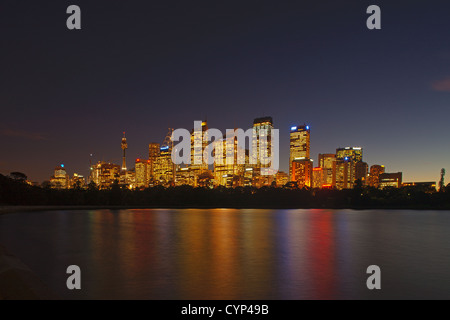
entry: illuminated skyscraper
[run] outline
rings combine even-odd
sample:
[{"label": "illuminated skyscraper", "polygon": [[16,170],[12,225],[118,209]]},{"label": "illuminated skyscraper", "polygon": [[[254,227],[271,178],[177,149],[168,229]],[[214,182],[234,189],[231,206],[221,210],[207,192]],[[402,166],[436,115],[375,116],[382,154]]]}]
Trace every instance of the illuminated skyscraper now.
[{"label": "illuminated skyscraper", "polygon": [[[271,156],[271,139],[273,127],[273,122],[272,117],[262,117],[254,119],[253,124],[253,135],[252,144],[253,154],[250,154],[250,159],[251,163],[256,164],[257,169],[258,168],[271,166],[266,164],[261,164],[261,155],[269,157]],[[263,154],[260,153],[263,152]]]},{"label": "illuminated skyscraper", "polygon": [[322,188],[324,180],[324,169],[321,167],[314,167],[312,173],[312,187],[315,188]]},{"label": "illuminated skyscraper", "polygon": [[159,157],[160,153],[160,144],[158,143],[150,143],[149,146],[149,168],[148,172],[150,177],[149,178],[149,184],[153,184],[153,180],[155,179],[155,169],[157,158]]},{"label": "illuminated skyscraper", "polygon": [[238,142],[236,134],[235,134],[214,142],[215,157],[214,168],[214,178],[217,184],[228,187],[242,186],[244,183],[244,174],[246,159],[246,150],[239,150]]},{"label": "illuminated skyscraper", "polygon": [[346,157],[347,158],[336,160],[336,188],[339,189],[349,189],[353,188],[355,179],[355,169],[354,171],[355,164],[351,159]]},{"label": "illuminated skyscraper", "polygon": [[172,160],[172,154],[173,144],[172,137],[173,129],[169,128],[166,136],[163,143],[159,149],[159,154],[156,160],[154,168],[154,183],[166,186],[172,185],[171,186],[175,185],[176,173],[176,167]]},{"label": "illuminated skyscraper", "polygon": [[353,188],[356,178],[356,163],[361,162],[362,160],[363,152],[362,148],[358,147],[348,147],[344,148],[340,148],[336,149],[336,187],[339,189],[349,189]]},{"label": "illuminated skyscraper", "polygon": [[319,154],[318,157],[319,164],[318,164],[323,170],[323,187],[331,188],[336,186],[336,155],[334,154]]},{"label": "illuminated skyscraper", "polygon": [[204,161],[203,157],[203,153],[205,149],[208,144],[207,130],[208,130],[207,122],[202,120],[201,124],[201,128],[194,128],[191,132],[191,162],[189,166],[190,172],[195,176],[194,186],[198,186],[197,185],[198,176],[202,173],[208,170],[208,164]]},{"label": "illuminated skyscraper", "polygon": [[308,158],[304,158],[302,159],[294,159],[292,162],[292,170],[291,181],[297,182],[298,188],[311,187],[312,185],[313,160]]},{"label": "illuminated skyscraper", "polygon": [[128,148],[127,141],[125,136],[125,132],[123,132],[123,137],[121,143],[121,147],[123,151],[123,157],[122,170],[125,171],[127,170],[126,161],[126,149]]},{"label": "illuminated skyscraper", "polygon": [[165,186],[174,185],[175,181],[175,165],[173,164],[171,156],[172,150],[171,146],[168,145],[160,147],[160,154],[156,161],[155,172],[155,177],[156,183],[160,184]]},{"label": "illuminated skyscraper", "polygon": [[379,186],[379,176],[383,173],[385,172],[385,167],[382,165],[372,165],[370,168],[369,178],[368,185],[372,187],[378,188]]},{"label": "illuminated skyscraper", "polygon": [[52,188],[59,189],[67,189],[69,186],[69,177],[66,171],[64,164],[59,165],[61,166],[56,167],[54,171],[54,175],[50,177],[50,184]]},{"label": "illuminated skyscraper", "polygon": [[293,176],[292,167],[294,159],[295,160],[310,159],[310,128],[307,124],[302,126],[292,126],[290,129],[290,147],[289,170],[289,175],[292,181],[294,181]]},{"label": "illuminated skyscraper", "polygon": [[149,182],[150,174],[149,175],[150,167],[150,160],[138,159],[136,159],[135,166],[135,185],[138,189],[143,187],[145,188],[149,186]]},{"label": "illuminated skyscraper", "polygon": [[120,182],[120,165],[99,161],[97,164],[92,166],[91,175],[91,180],[101,189],[105,189],[110,187],[115,181]]},{"label": "illuminated skyscraper", "polygon": [[253,126],[252,148],[253,152],[249,155],[250,167],[253,165],[253,185],[257,187],[266,186],[270,185],[275,179],[275,173],[272,175],[262,174],[261,168],[270,168],[271,164],[268,160],[266,164],[261,162],[261,157],[269,160],[272,156],[272,130],[274,129],[272,117],[262,117],[254,119]]}]

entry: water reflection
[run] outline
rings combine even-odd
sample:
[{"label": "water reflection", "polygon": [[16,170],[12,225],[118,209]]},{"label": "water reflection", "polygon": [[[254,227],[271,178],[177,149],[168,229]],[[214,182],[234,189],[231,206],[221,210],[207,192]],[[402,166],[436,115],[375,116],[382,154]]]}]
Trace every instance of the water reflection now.
[{"label": "water reflection", "polygon": [[[437,297],[449,298],[449,278],[450,220],[448,214],[436,212],[354,212],[346,210],[280,210],[192,209],[187,210],[148,209],[144,210],[109,210],[49,212],[0,216],[0,242],[6,245],[27,263],[56,291],[64,298],[115,299],[318,299]],[[378,264],[383,268],[383,292],[371,292],[365,287],[366,269],[369,264]],[[75,292],[65,289],[65,268],[71,264],[80,265],[83,275],[83,290]],[[426,262],[418,258],[426,254]],[[412,275],[417,281],[410,282]]]}]

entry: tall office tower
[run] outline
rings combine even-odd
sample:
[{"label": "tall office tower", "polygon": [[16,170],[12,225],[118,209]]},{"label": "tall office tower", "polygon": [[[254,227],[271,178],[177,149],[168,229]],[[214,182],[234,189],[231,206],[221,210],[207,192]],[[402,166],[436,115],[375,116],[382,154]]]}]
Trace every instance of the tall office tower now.
[{"label": "tall office tower", "polygon": [[266,164],[261,163],[261,155],[267,157],[271,157],[271,141],[273,126],[273,122],[272,117],[262,117],[254,119],[253,124],[253,133],[252,146],[253,152],[249,155],[251,164],[256,164],[255,168],[266,168],[270,167],[270,163]]},{"label": "tall office tower", "polygon": [[296,181],[299,188],[310,187],[312,186],[312,178],[313,160],[308,158],[301,159],[294,159],[292,162],[292,170],[291,181]]},{"label": "tall office tower", "polygon": [[383,173],[379,175],[379,187],[382,189],[387,187],[391,187],[400,188],[402,185],[402,172],[399,172],[395,173]]},{"label": "tall office tower", "polygon": [[173,185],[175,184],[175,165],[173,164],[171,156],[172,152],[172,148],[170,145],[160,146],[159,156],[156,161],[155,172],[155,177],[156,183],[166,186]]},{"label": "tall office tower", "polygon": [[201,128],[194,128],[191,132],[191,162],[189,166],[190,172],[194,175],[195,179],[194,182],[194,186],[197,186],[198,176],[202,173],[208,170],[208,165],[203,158],[203,153],[205,149],[208,144],[207,130],[208,130],[207,122],[203,120],[201,124]]},{"label": "tall office tower", "polygon": [[152,184],[157,184],[167,186],[171,186],[175,185],[176,175],[176,167],[172,159],[172,150],[174,146],[173,144],[172,137],[173,129],[169,128],[165,138],[163,142],[158,151],[152,154],[158,154],[158,155],[154,164],[154,174]]},{"label": "tall office tower", "polygon": [[363,152],[362,148],[358,147],[347,147],[345,148],[340,148],[336,149],[336,187],[339,189],[349,189],[353,188],[356,178],[356,163],[362,161]]},{"label": "tall office tower", "polygon": [[123,137],[121,143],[121,147],[123,151],[123,157],[122,170],[125,171],[127,170],[126,163],[126,149],[128,148],[127,141],[125,136],[125,132],[123,132]]},{"label": "tall office tower", "polygon": [[56,167],[54,171],[54,175],[50,177],[50,185],[52,188],[59,189],[67,189],[69,186],[69,177],[66,171],[64,164],[59,165],[61,166]]},{"label": "tall office tower", "polygon": [[378,188],[379,186],[379,176],[386,171],[384,165],[372,165],[370,168],[369,178],[368,185],[372,187]]},{"label": "tall office tower", "polygon": [[349,189],[353,188],[353,186],[355,178],[354,162],[348,158],[346,158],[342,159],[336,160],[336,188],[339,189]]},{"label": "tall office tower", "polygon": [[360,180],[362,185],[363,186],[367,185],[368,179],[368,165],[366,162],[360,161],[356,163],[355,168],[355,180]]},{"label": "tall office tower", "polygon": [[135,186],[138,188],[145,188],[149,186],[149,175],[148,173],[150,169],[150,160],[140,159],[136,159],[135,164]]},{"label": "tall office tower", "polygon": [[149,146],[149,168],[148,172],[149,180],[149,184],[152,184],[154,179],[155,173],[155,169],[157,158],[159,157],[160,151],[160,144],[158,143],[150,143]]},{"label": "tall office tower", "polygon": [[293,179],[292,164],[294,160],[309,159],[310,157],[310,128],[307,124],[302,126],[292,126],[290,129],[290,147],[289,170],[289,174],[291,181],[295,181]]},{"label": "tall office tower", "polygon": [[273,122],[272,117],[267,116],[267,117],[256,118],[253,122],[252,139],[252,151],[249,155],[249,162],[250,166],[253,166],[253,180],[252,185],[256,187],[269,186],[276,180],[276,172],[274,172],[270,169],[272,157],[272,146]]},{"label": "tall office tower", "polygon": [[239,147],[236,134],[214,141],[215,158],[214,167],[214,178],[218,185],[229,187],[244,186],[244,173],[246,161],[246,150]]},{"label": "tall office tower", "polygon": [[319,154],[318,158],[319,164],[318,164],[323,170],[323,187],[331,188],[336,186],[336,155],[334,154]]},{"label": "tall office tower", "polygon": [[314,167],[312,173],[312,187],[315,188],[321,188],[323,187],[324,177],[324,169],[321,167]]},{"label": "tall office tower", "polygon": [[99,161],[97,164],[92,166],[91,175],[91,180],[101,189],[105,189],[111,186],[115,181],[120,182],[120,165]]}]

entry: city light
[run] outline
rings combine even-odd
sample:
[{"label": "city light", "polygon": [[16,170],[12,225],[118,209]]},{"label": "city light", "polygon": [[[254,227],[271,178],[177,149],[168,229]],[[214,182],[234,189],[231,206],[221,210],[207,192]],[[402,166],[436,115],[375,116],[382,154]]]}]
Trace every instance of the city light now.
[{"label": "city light", "polygon": [[[262,172],[265,167],[262,163],[251,163],[244,158],[244,162],[238,163],[238,159],[234,158],[232,165],[223,161],[215,162],[213,167],[203,164],[203,152],[207,145],[205,137],[207,133],[207,122],[202,121],[203,128],[200,134],[202,143],[200,151],[194,151],[191,162],[186,162],[187,167],[179,167],[173,160],[171,141],[173,129],[170,129],[162,145],[153,142],[149,144],[149,159],[135,158],[135,167],[130,170],[126,168],[125,151],[128,147],[125,135],[122,139],[123,159],[123,166],[109,162],[100,161],[96,164],[91,164],[88,181],[94,182],[101,189],[108,189],[115,181],[129,189],[150,187],[160,185],[167,187],[172,186],[190,185],[194,187],[203,186],[211,187],[224,186],[228,188],[251,186],[258,188],[275,184],[279,187],[283,187],[289,182],[296,182],[297,188],[309,187],[314,188],[323,188],[350,189],[354,187],[354,181],[361,179],[364,185],[382,187],[389,185],[401,187],[401,178],[394,177],[396,181],[390,181],[384,171],[384,165],[373,165],[369,176],[367,163],[362,161],[363,147],[349,147],[337,148],[335,153],[319,154],[318,166],[314,168],[310,152],[310,125],[290,126],[289,172],[271,173],[263,176]],[[71,188],[75,183],[73,179],[68,179],[64,163],[55,169],[55,175],[50,178],[51,185],[56,188]],[[274,129],[271,117],[253,119],[253,128],[270,128]],[[223,144],[218,150],[229,152],[226,140],[222,139]],[[237,150],[239,143],[234,143],[234,153],[238,154]],[[381,174],[385,174],[383,182],[380,178]],[[195,163],[199,158],[202,164]],[[191,141],[191,148],[194,149],[194,145]]]}]

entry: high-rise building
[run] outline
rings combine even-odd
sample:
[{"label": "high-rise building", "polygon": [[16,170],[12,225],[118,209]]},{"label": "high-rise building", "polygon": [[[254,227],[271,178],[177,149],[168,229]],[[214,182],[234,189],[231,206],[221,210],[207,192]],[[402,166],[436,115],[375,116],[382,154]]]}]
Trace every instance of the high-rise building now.
[{"label": "high-rise building", "polygon": [[315,188],[321,188],[323,187],[324,177],[324,169],[321,167],[314,167],[312,173],[312,187]]},{"label": "high-rise building", "polygon": [[313,160],[308,158],[298,159],[294,159],[292,162],[292,170],[291,181],[297,182],[297,185],[299,188],[310,187],[312,186],[312,178]]},{"label": "high-rise building", "polygon": [[150,160],[140,159],[136,159],[135,164],[135,184],[136,188],[145,188],[149,186],[150,173]]},{"label": "high-rise building", "polygon": [[208,165],[203,158],[203,153],[208,144],[207,130],[208,130],[207,122],[203,120],[201,124],[201,128],[194,128],[191,133],[191,162],[189,166],[190,172],[195,176],[194,186],[197,186],[198,176],[202,173],[208,170]]},{"label": "high-rise building", "polygon": [[363,152],[362,148],[358,147],[347,147],[345,148],[340,148],[336,149],[336,187],[339,189],[349,189],[353,188],[356,178],[356,164],[362,161]]},{"label": "high-rise building", "polygon": [[65,189],[69,188],[69,177],[66,171],[64,164],[60,164],[62,165],[56,167],[54,171],[54,175],[50,177],[50,185],[52,188],[59,189]]},{"label": "high-rise building", "polygon": [[155,174],[155,169],[157,158],[159,157],[160,153],[160,144],[158,143],[150,143],[149,146],[149,166],[148,170],[149,178],[149,184],[153,186],[153,182]]},{"label": "high-rise building", "polygon": [[249,159],[252,164],[256,164],[256,167],[260,168],[263,167],[270,167],[270,164],[261,164],[261,152],[263,153],[262,156],[271,157],[271,141],[273,126],[273,122],[272,117],[262,117],[260,118],[255,118],[253,122],[253,129],[252,136],[253,134],[252,144],[253,154],[250,154],[250,159]]},{"label": "high-rise building", "polygon": [[170,145],[160,147],[160,154],[156,161],[155,172],[155,183],[166,186],[175,184],[175,169],[176,169],[171,157],[172,149]]},{"label": "high-rise building", "polygon": [[244,173],[246,161],[246,150],[239,149],[238,142],[236,134],[234,134],[214,142],[215,157],[214,168],[214,179],[217,185],[220,185],[228,187],[235,187],[244,185]]},{"label": "high-rise building", "polygon": [[323,170],[323,182],[322,187],[332,188],[336,186],[336,155],[334,154],[319,154],[318,157],[319,164],[318,164]]},{"label": "high-rise building", "polygon": [[402,185],[402,172],[399,172],[395,173],[383,173],[379,175],[379,187],[382,189],[387,187],[391,187],[400,188]]},{"label": "high-rise building", "polygon": [[[270,160],[272,156],[272,131],[274,130],[272,117],[266,116],[267,117],[255,118],[253,122],[252,139],[252,151],[249,155],[249,166],[246,168],[253,167],[253,186],[258,187],[267,186],[271,185],[274,180],[275,182],[275,171],[273,174],[269,172],[271,165]],[[266,159],[262,163],[261,159]]]},{"label": "high-rise building", "polygon": [[[91,175],[91,180],[101,189],[105,189],[110,187],[115,181],[120,182],[120,177],[121,169],[120,165],[113,164],[107,162],[99,161],[97,164],[92,166]],[[127,171],[122,171],[125,172]]]},{"label": "high-rise building", "polygon": [[355,163],[349,158],[342,159],[336,160],[336,189],[349,189],[353,188],[355,180]]},{"label": "high-rise building", "polygon": [[369,178],[368,181],[368,185],[372,187],[378,188],[379,186],[379,176],[383,173],[385,172],[385,167],[382,165],[372,165],[370,168]]},{"label": "high-rise building", "polygon": [[362,185],[363,186],[365,186],[367,184],[368,176],[368,165],[366,162],[360,161],[356,163],[355,168],[355,180],[360,180]]},{"label": "high-rise building", "polygon": [[295,181],[293,179],[292,164],[294,160],[306,159],[310,159],[310,127],[307,125],[303,125],[301,126],[292,126],[290,129],[290,147],[289,170],[289,174],[291,181]]}]

